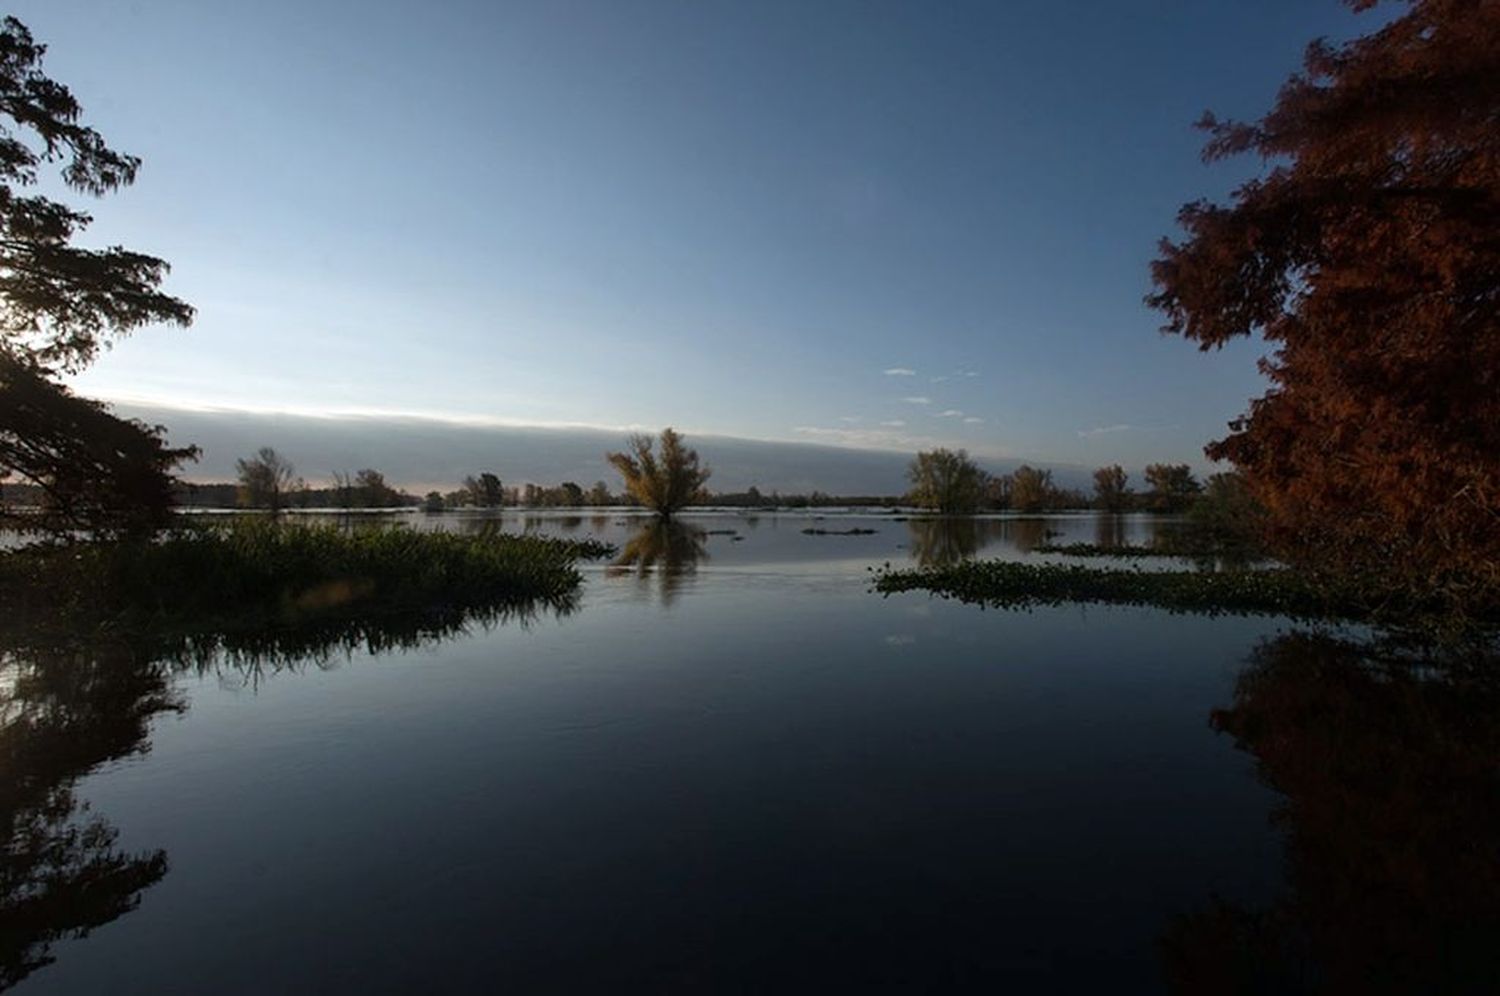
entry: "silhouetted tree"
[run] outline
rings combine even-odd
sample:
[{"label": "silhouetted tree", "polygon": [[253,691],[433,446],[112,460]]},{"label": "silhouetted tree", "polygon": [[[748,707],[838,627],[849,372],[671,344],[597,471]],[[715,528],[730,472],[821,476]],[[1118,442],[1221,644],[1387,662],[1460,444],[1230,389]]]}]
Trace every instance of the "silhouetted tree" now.
[{"label": "silhouetted tree", "polygon": [[[1496,141],[1500,107],[1500,4],[1459,0],[1408,0],[1405,11],[1370,34],[1339,45],[1317,40],[1307,48],[1303,72],[1286,82],[1269,114],[1251,125],[1203,117],[1209,161],[1247,153],[1273,164],[1264,176],[1239,186],[1229,206],[1193,201],[1178,214],[1186,241],[1163,241],[1148,302],[1166,313],[1166,328],[1209,349],[1242,335],[1262,334],[1275,350],[1261,365],[1273,385],[1207,454],[1232,461],[1266,510],[1269,535],[1279,556],[1315,570],[1368,574],[1384,583],[1444,591],[1454,604],[1494,600],[1500,584],[1500,164]],[[1371,0],[1345,0],[1357,11],[1376,6]]]},{"label": "silhouetted tree", "polygon": [[405,502],[405,496],[388,484],[383,474],[377,470],[366,468],[357,472],[354,482],[355,491],[362,506],[370,508],[394,507]]},{"label": "silhouetted tree", "polygon": [[1157,463],[1146,466],[1144,477],[1150,490],[1146,498],[1150,510],[1158,512],[1179,512],[1185,510],[1201,490],[1201,486],[1193,476],[1189,465],[1183,464],[1170,465]]},{"label": "silhouetted tree", "polygon": [[45,50],[13,16],[0,21],[0,113],[12,124],[0,127],[0,360],[0,394],[0,463],[47,493],[55,515],[33,524],[105,529],[159,524],[171,500],[171,467],[196,451],[166,449],[157,430],[111,416],[103,405],[84,401],[45,379],[47,374],[81,368],[95,357],[103,339],[156,321],[189,325],[194,311],[185,303],[157,290],[168,269],[165,261],[117,247],[90,251],[70,244],[91,222],[89,215],[43,196],[21,192],[40,183],[42,165],[60,162],[62,185],[84,194],[101,196],[134,182],[140,160],[109,148],[97,132],[80,123],[82,109],[67,87],[45,76],[40,68]]},{"label": "silhouetted tree", "polygon": [[1096,507],[1105,511],[1117,512],[1129,507],[1131,496],[1127,486],[1128,477],[1123,468],[1118,465],[1098,468],[1093,474]]},{"label": "silhouetted tree", "polygon": [[559,504],[566,507],[578,507],[584,505],[584,492],[579,485],[571,481],[564,481],[558,488]]},{"label": "silhouetted tree", "polygon": [[504,503],[504,488],[498,476],[490,472],[483,472],[477,479],[472,476],[465,478],[464,484],[470,503],[478,507],[491,508],[501,507]]},{"label": "silhouetted tree", "polygon": [[1051,471],[1033,468],[1028,465],[1022,465],[1012,474],[1011,497],[1011,506],[1016,510],[1026,512],[1040,511],[1052,503],[1054,492]]},{"label": "silhouetted tree", "polygon": [[595,506],[606,506],[612,503],[612,497],[605,481],[596,481],[590,491],[588,498],[588,504]]},{"label": "silhouetted tree", "polygon": [[935,450],[918,453],[909,466],[906,476],[913,486],[908,499],[916,506],[937,511],[943,514],[961,514],[975,512],[983,498],[987,476],[962,448],[956,451],[940,448]]},{"label": "silhouetted tree", "polygon": [[[14,188],[36,186],[42,163],[66,160],[60,172],[64,185],[96,197],[133,183],[141,160],[108,148],[100,134],[79,122],[83,110],[67,88],[43,75],[40,64],[47,47],[34,41],[27,27],[11,16],[0,22],[0,112],[14,123],[0,142],[0,301],[0,351],[43,368],[79,369],[95,357],[102,337],[160,321],[188,325],[194,313],[190,306],[157,290],[169,267],[163,260],[118,248],[86,250],[68,243],[92,221],[88,215],[42,196],[21,194]],[[20,138],[29,131],[42,146],[35,150]]]},{"label": "silhouetted tree", "polygon": [[239,501],[242,506],[278,510],[286,504],[288,495],[297,483],[294,466],[271,447],[262,447],[253,457],[236,460],[239,485]]},{"label": "silhouetted tree", "polygon": [[174,481],[170,472],[181,461],[197,458],[197,448],[168,448],[161,429],[111,415],[104,404],[74,396],[68,389],[49,380],[30,365],[0,353],[0,465],[40,488],[46,499],[42,516],[15,517],[14,524],[37,529],[82,529],[108,533],[146,531],[164,525],[173,504]]},{"label": "silhouetted tree", "polygon": [[653,442],[648,435],[638,434],[628,438],[628,452],[607,454],[608,461],[621,473],[627,494],[666,520],[681,509],[702,499],[705,494],[704,486],[711,472],[707,467],[701,467],[696,450],[684,447],[681,435],[669,427],[661,432],[659,453],[653,453]]}]

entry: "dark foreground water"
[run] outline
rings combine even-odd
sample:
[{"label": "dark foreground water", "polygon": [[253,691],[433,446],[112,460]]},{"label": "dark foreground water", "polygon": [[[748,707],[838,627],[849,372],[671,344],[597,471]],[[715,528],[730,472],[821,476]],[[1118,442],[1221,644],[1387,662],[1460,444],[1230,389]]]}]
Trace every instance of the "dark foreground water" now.
[{"label": "dark foreground water", "polygon": [[[1171,616],[1154,610],[1067,607],[1019,614],[868,591],[868,566],[980,554],[1021,556],[1053,530],[1064,540],[1147,540],[1155,527],[1147,521],[997,520],[941,529],[887,518],[706,516],[667,536],[614,515],[507,518],[506,527],[603,536],[627,549],[619,565],[592,567],[578,608],[378,652],[331,647],[173,663],[131,644],[12,652],[3,673],[0,745],[11,837],[0,879],[1,978],[34,993],[1017,991],[1074,992],[1489,991],[1495,926],[1495,695],[1439,675],[1390,677],[1336,635],[1276,620]],[[805,535],[803,529],[875,528],[874,535]],[[425,526],[473,528],[452,517]]]}]

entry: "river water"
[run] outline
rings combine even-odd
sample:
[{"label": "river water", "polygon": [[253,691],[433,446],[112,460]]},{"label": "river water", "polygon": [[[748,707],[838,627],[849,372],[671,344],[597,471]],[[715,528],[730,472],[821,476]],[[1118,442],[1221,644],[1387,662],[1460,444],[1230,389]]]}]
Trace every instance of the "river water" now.
[{"label": "river water", "polygon": [[[887,516],[698,514],[664,539],[629,513],[505,515],[504,528],[608,539],[624,551],[618,563],[590,565],[577,607],[428,638],[174,665],[128,645],[9,658],[3,742],[13,837],[5,873],[5,979],[23,993],[129,993],[787,991],[1227,992],[1221,979],[1259,979],[1276,992],[1362,970],[1328,932],[1346,906],[1350,931],[1376,916],[1385,870],[1322,883],[1324,855],[1370,848],[1368,824],[1446,798],[1430,776],[1456,760],[1425,755],[1405,799],[1357,789],[1369,749],[1320,737],[1318,719],[1389,693],[1333,634],[1272,618],[1174,616],[1153,609],[1069,606],[1018,613],[869,590],[870,568],[977,556],[1028,557],[1040,541],[1146,541],[1163,526],[1148,519],[992,519],[947,526]],[[1448,836],[1494,831],[1494,807],[1453,815],[1409,848],[1428,876],[1476,874],[1444,865]],[[1418,682],[1419,720],[1382,699],[1378,713],[1419,740],[1434,707]],[[1486,913],[1437,901],[1417,931]],[[479,528],[478,518],[410,517],[419,528]]]}]

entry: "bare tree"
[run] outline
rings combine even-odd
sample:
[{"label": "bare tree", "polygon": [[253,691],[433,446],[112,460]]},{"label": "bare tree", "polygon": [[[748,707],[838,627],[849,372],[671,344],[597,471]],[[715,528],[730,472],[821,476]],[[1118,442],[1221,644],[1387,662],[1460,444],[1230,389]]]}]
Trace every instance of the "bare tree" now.
[{"label": "bare tree", "polygon": [[247,459],[239,459],[236,464],[239,478],[239,501],[242,506],[279,510],[285,503],[286,496],[300,483],[296,477],[293,464],[270,447],[263,447],[253,456]]}]

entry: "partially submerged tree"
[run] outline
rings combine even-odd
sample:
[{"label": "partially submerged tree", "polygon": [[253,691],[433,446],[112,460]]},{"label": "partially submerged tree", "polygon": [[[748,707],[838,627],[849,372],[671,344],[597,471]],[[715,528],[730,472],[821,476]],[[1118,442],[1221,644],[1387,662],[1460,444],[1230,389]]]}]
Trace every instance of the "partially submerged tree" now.
[{"label": "partially submerged tree", "polygon": [[1012,480],[1010,497],[1011,507],[1017,511],[1032,512],[1043,510],[1052,504],[1055,494],[1051,471],[1022,465],[1011,476]]},{"label": "partially submerged tree", "polygon": [[1144,476],[1150,492],[1145,496],[1151,511],[1168,513],[1185,511],[1203,488],[1193,475],[1188,464],[1165,464],[1157,463],[1146,466]]},{"label": "partially submerged tree", "polygon": [[1128,476],[1122,467],[1117,464],[1097,469],[1093,475],[1096,506],[1101,510],[1113,512],[1121,511],[1129,507],[1132,497],[1128,489]]},{"label": "partially submerged tree", "polygon": [[262,447],[252,458],[236,460],[239,485],[238,494],[239,502],[242,506],[278,510],[286,504],[288,495],[298,483],[292,463],[270,447]]},{"label": "partially submerged tree", "polygon": [[492,508],[501,507],[504,503],[504,491],[502,483],[498,476],[490,472],[482,472],[478,478],[471,476],[465,478],[464,485],[469,503],[477,507]]},{"label": "partially submerged tree", "polygon": [[[1276,350],[1260,363],[1272,386],[1207,454],[1232,461],[1267,512],[1268,533],[1279,556],[1315,570],[1368,576],[1390,586],[1443,590],[1454,606],[1496,599],[1500,584],[1500,132],[1500,3],[1454,0],[1406,0],[1405,11],[1369,35],[1338,45],[1316,40],[1266,116],[1252,125],[1204,117],[1208,161],[1248,153],[1274,164],[1264,176],[1240,186],[1228,207],[1197,200],[1180,211],[1184,242],[1163,241],[1148,302],[1167,314],[1166,329],[1213,349],[1239,336],[1261,334]],[[1377,6],[1373,0],[1345,0],[1357,12]]]},{"label": "partially submerged tree", "polygon": [[13,516],[11,524],[33,529],[74,530],[115,533],[148,531],[165,524],[173,504],[173,468],[180,462],[197,458],[196,447],[174,448],[167,445],[161,428],[113,416],[102,403],[79,397],[45,377],[32,366],[0,353],[0,465],[41,489],[46,501],[39,515]]},{"label": "partially submerged tree", "polygon": [[916,506],[933,510],[943,514],[963,514],[975,512],[984,496],[988,475],[961,449],[956,451],[940,448],[932,451],[919,452],[908,468],[907,476],[913,486],[908,499]]},{"label": "partially submerged tree", "polygon": [[639,434],[629,437],[627,452],[607,453],[607,460],[621,473],[627,494],[666,520],[683,508],[703,499],[706,493],[704,486],[711,472],[707,467],[701,467],[697,451],[684,446],[680,435],[669,427],[661,432],[659,452],[653,454],[653,441],[649,435]]},{"label": "partially submerged tree", "polygon": [[398,490],[389,485],[382,473],[372,468],[366,468],[357,472],[354,481],[354,493],[360,506],[368,508],[394,507],[403,503],[404,497]]}]

